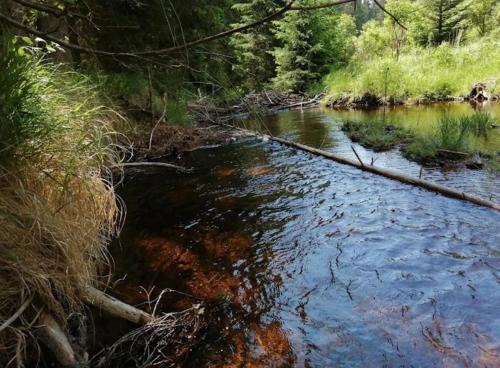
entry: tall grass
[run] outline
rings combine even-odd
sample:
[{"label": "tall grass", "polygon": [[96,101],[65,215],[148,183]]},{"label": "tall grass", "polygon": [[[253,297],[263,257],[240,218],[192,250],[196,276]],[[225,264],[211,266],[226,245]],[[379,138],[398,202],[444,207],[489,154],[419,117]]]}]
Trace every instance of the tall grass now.
[{"label": "tall grass", "polygon": [[[456,153],[471,154],[473,153],[471,142],[474,136],[487,136],[488,132],[496,121],[491,115],[479,112],[474,114],[460,117],[452,117],[445,115],[440,119],[436,128],[429,136],[416,136],[414,140],[405,147],[403,151],[406,157],[421,162],[429,162],[435,160],[442,151],[451,151]],[[464,158],[459,155],[458,158]]]},{"label": "tall grass", "polygon": [[[429,99],[440,99],[467,95],[475,82],[495,79],[499,77],[500,69],[500,40],[490,35],[466,46],[454,47],[444,44],[436,48],[427,48],[413,47],[400,56],[399,60],[389,56],[385,57],[374,56],[368,59],[354,57],[347,68],[332,71],[325,79],[324,83],[328,94],[327,98],[334,99],[342,97],[358,98],[367,93],[380,97],[392,98],[398,100],[406,100],[415,101]],[[500,94],[500,85],[493,82],[491,87],[493,93]]]},{"label": "tall grass", "polygon": [[99,274],[107,268],[108,261],[106,247],[108,241],[116,231],[121,217],[107,167],[120,159],[111,125],[118,115],[102,106],[96,89],[82,76],[41,62],[34,57],[28,59],[7,48],[0,52],[0,148],[0,286],[0,322],[8,321],[26,302],[28,306],[23,313],[0,330],[0,366],[22,366],[26,351],[32,351],[36,339],[31,329],[42,310],[50,312],[64,327],[70,315],[81,312],[79,291],[82,286],[99,283]]}]

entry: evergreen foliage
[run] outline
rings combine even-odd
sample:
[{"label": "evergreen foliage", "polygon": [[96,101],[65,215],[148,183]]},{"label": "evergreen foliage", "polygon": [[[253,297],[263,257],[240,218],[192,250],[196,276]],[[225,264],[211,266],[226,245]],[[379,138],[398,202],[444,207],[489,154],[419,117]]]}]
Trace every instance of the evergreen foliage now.
[{"label": "evergreen foliage", "polygon": [[[273,36],[271,23],[265,23],[243,33],[236,34],[232,37],[230,42],[234,49],[236,60],[233,69],[236,73],[240,83],[244,90],[248,91],[261,90],[264,86],[274,75],[274,61],[270,52],[273,48],[276,42]],[[272,13],[281,5],[279,1],[273,0],[247,0],[247,1],[234,4],[232,7],[239,15],[239,19],[237,23],[233,24],[233,28],[248,24],[263,18]]]}]

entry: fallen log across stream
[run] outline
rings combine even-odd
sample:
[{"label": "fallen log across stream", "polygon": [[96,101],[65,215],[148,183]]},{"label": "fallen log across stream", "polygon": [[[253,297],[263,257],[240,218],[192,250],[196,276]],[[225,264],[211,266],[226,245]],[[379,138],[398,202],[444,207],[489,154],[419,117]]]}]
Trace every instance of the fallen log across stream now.
[{"label": "fallen log across stream", "polygon": [[216,123],[223,126],[238,130],[248,135],[254,136],[274,141],[289,147],[327,158],[342,164],[348,165],[353,167],[408,184],[424,188],[431,191],[453,198],[463,200],[478,205],[494,209],[500,211],[500,204],[473,196],[455,189],[451,188],[419,178],[408,176],[396,171],[387,169],[364,163],[358,158],[358,161],[347,158],[331,152],[326,151],[299,143],[294,142],[281,138],[248,130],[224,123]]}]

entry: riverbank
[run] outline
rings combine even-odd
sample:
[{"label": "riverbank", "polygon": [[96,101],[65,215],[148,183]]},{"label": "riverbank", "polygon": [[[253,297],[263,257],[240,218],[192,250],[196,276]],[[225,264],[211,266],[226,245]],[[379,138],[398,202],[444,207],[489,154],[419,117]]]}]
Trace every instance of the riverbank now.
[{"label": "riverbank", "polygon": [[347,67],[333,70],[324,80],[323,84],[327,91],[324,103],[329,106],[338,107],[373,107],[385,105],[414,104],[422,104],[435,102],[467,100],[475,84],[482,82],[493,100],[498,100],[500,92],[500,74],[500,42],[492,35],[463,46],[454,46],[444,43],[438,47],[415,47],[404,51],[399,57],[374,55],[366,60],[361,54],[353,58]]}]

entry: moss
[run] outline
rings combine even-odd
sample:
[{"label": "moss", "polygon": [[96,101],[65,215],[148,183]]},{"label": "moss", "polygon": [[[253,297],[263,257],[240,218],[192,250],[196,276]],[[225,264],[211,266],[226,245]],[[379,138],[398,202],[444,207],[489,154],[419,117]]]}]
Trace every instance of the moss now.
[{"label": "moss", "polygon": [[412,138],[412,134],[405,130],[390,123],[386,123],[382,120],[376,120],[369,122],[356,122],[350,121],[344,123],[342,128],[353,142],[357,142],[376,151],[383,151],[391,149],[398,145],[406,142]]}]

